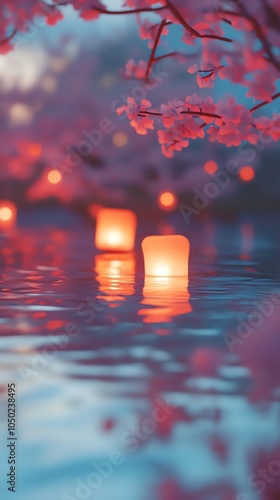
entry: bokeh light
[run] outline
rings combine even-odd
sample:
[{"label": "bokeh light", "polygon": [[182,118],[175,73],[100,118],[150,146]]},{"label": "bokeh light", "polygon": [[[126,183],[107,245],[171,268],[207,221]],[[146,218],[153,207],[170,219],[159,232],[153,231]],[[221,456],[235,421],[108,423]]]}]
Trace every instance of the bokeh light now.
[{"label": "bokeh light", "polygon": [[4,229],[5,230],[14,226],[16,220],[17,210],[16,205],[12,202],[8,200],[3,200],[1,201],[0,202],[0,229]]},{"label": "bokeh light", "polygon": [[126,133],[122,132],[116,132],[113,136],[112,140],[114,145],[119,148],[125,147],[126,146],[128,141],[128,137]]},{"label": "bokeh light", "polygon": [[51,170],[48,174],[48,181],[52,184],[57,184],[61,181],[62,177],[60,172],[57,170]]},{"label": "bokeh light", "polygon": [[1,208],[0,209],[0,220],[3,221],[7,221],[11,219],[13,215],[13,213],[10,207],[3,207]]},{"label": "bokeh light", "polygon": [[11,122],[18,125],[19,124],[25,124],[30,122],[33,117],[33,113],[32,111],[26,104],[22,103],[14,103],[10,108],[9,113]]},{"label": "bokeh light", "polygon": [[29,154],[29,155],[34,157],[38,157],[40,156],[42,152],[42,148],[41,144],[37,143],[27,143],[26,146],[26,150]]},{"label": "bokeh light", "polygon": [[207,174],[212,175],[216,173],[218,169],[218,166],[216,162],[212,160],[208,160],[204,165],[204,170]]},{"label": "bokeh light", "polygon": [[245,166],[240,169],[239,174],[240,179],[245,182],[250,182],[255,177],[255,173],[254,169],[250,166]]},{"label": "bokeh light", "polygon": [[167,210],[173,210],[177,205],[177,199],[175,195],[173,193],[169,192],[163,192],[159,195],[158,200],[158,204],[162,209]]}]

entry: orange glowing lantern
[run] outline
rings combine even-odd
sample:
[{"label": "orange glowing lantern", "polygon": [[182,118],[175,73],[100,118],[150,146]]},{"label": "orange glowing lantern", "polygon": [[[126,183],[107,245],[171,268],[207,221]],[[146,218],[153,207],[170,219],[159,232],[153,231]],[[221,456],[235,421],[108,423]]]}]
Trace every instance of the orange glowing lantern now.
[{"label": "orange glowing lantern", "polygon": [[132,251],[134,247],[136,228],[137,220],[135,215],[132,211],[123,209],[100,209],[97,214],[97,222],[95,240],[95,245],[99,250],[112,251],[119,251],[128,252]]},{"label": "orange glowing lantern", "polygon": [[15,225],[17,210],[15,204],[10,201],[6,200],[2,200],[0,203],[0,230],[5,231],[11,229]]},{"label": "orange glowing lantern", "polygon": [[180,235],[172,235],[168,236],[150,236],[144,239],[142,243],[142,247],[144,258],[145,276],[153,276],[164,279],[166,277],[171,277],[188,276],[188,264],[190,244],[188,239]]}]

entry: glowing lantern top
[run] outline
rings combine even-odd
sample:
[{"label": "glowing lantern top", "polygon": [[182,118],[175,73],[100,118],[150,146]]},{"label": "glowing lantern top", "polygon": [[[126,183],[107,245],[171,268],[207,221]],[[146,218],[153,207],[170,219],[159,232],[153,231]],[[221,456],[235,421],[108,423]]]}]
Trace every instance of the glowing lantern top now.
[{"label": "glowing lantern top", "polygon": [[132,211],[124,209],[100,209],[97,214],[97,220],[95,240],[95,245],[99,250],[114,251],[121,251],[128,252],[133,250],[135,241],[135,237],[137,220],[135,215]]},{"label": "glowing lantern top", "polygon": [[190,245],[188,239],[180,235],[173,235],[169,236],[150,236],[144,239],[142,243],[142,246],[144,257],[145,275],[158,277],[171,277],[188,276],[188,264]]}]

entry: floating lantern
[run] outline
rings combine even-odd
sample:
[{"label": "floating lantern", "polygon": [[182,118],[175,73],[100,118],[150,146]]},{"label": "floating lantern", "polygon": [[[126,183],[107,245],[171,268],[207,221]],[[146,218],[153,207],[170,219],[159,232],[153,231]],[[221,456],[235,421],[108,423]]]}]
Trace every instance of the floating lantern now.
[{"label": "floating lantern", "polygon": [[14,227],[16,221],[16,217],[17,211],[15,204],[10,201],[6,200],[2,200],[1,202],[0,200],[0,230],[5,231],[10,229]]},{"label": "floating lantern", "polygon": [[192,310],[192,308],[189,301],[190,297],[188,290],[188,281],[183,277],[165,277],[163,282],[162,278],[150,277],[146,277],[143,290],[143,299],[141,303],[145,307],[139,310],[138,314],[143,317],[143,323],[149,323],[170,322],[175,317],[185,314],[189,314]]},{"label": "floating lantern", "polygon": [[95,240],[95,245],[99,250],[112,251],[119,251],[128,252],[132,251],[134,247],[136,228],[137,220],[135,215],[132,211],[123,209],[100,209],[97,214],[97,220]]},{"label": "floating lantern", "polygon": [[99,290],[104,294],[97,297],[97,298],[105,300],[112,303],[121,302],[125,300],[125,296],[129,296],[134,294],[135,276],[135,258],[133,253],[128,253],[122,254],[118,253],[114,254],[110,253],[111,254],[104,254],[95,256],[95,272],[98,274],[96,278],[99,284]]},{"label": "floating lantern", "polygon": [[188,239],[180,235],[172,235],[168,236],[150,236],[145,238],[142,243],[142,247],[144,258],[145,276],[152,276],[164,279],[166,277],[171,277],[188,276],[188,264],[190,245]]}]

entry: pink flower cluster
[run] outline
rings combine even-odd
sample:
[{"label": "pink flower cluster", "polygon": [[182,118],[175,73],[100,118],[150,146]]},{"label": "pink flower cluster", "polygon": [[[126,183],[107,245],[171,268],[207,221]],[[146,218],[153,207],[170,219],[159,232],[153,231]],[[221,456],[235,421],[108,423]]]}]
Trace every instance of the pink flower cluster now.
[{"label": "pink flower cluster", "polygon": [[[198,87],[203,88],[213,87],[218,79],[226,79],[245,88],[248,105],[238,104],[233,98],[226,100],[221,99],[216,105],[208,98],[198,103],[190,102],[194,97],[186,98],[184,102],[173,102],[163,103],[158,110],[152,110],[152,104],[147,101],[138,104],[132,99],[119,109],[119,113],[125,112],[137,133],[145,135],[149,129],[153,129],[155,117],[162,121],[163,129],[158,131],[159,141],[165,155],[170,156],[176,151],[188,146],[190,140],[204,137],[207,133],[211,142],[217,142],[230,146],[239,146],[243,140],[256,144],[260,131],[277,141],[279,137],[279,118],[255,118],[250,110],[253,100],[262,101],[266,104],[278,97],[277,86],[280,73],[280,0],[255,0],[251,2],[223,2],[219,0],[123,0],[122,9],[114,13],[135,14],[139,25],[139,34],[142,39],[148,41],[148,45],[151,50],[149,60],[136,62],[129,60],[123,72],[125,78],[144,79],[147,83],[152,77],[153,66],[166,58],[172,57],[185,63],[187,72],[195,77]],[[12,2],[1,0],[0,35],[5,43],[0,45],[1,52],[9,50],[13,42],[12,31],[25,31],[24,22],[35,18],[45,5],[44,14],[47,24],[54,24],[63,17],[63,6],[61,0],[53,0],[52,5],[36,0],[19,0]],[[100,15],[113,14],[115,10],[110,10],[99,0],[67,0],[84,20],[97,19]],[[173,25],[182,31],[182,50],[175,52],[172,40],[168,48],[169,33],[173,30]],[[163,35],[166,43],[161,44]]]},{"label": "pink flower cluster", "polygon": [[117,109],[119,116],[125,112],[136,132],[145,136],[149,130],[154,128],[155,119],[161,123],[164,129],[158,129],[158,139],[164,155],[171,158],[176,151],[180,151],[188,146],[191,139],[195,140],[204,138],[206,130],[211,142],[218,142],[229,147],[238,146],[244,141],[254,144],[258,142],[260,132],[270,137],[275,141],[280,138],[280,115],[273,115],[272,120],[266,117],[260,118],[253,118],[251,112],[243,105],[237,104],[233,98],[229,98],[216,104],[212,98],[203,99],[194,94],[183,101],[173,101],[161,105],[159,110],[151,109],[151,102],[144,100],[138,104],[130,96],[127,100],[127,104]]},{"label": "pink flower cluster", "polygon": [[135,100],[131,97],[127,97],[127,105],[122,106],[117,109],[117,114],[120,115],[126,113],[130,121],[132,127],[134,127],[137,133],[141,135],[146,135],[148,129],[153,129],[154,125],[153,120],[147,116],[147,110],[151,107],[151,103],[146,100],[142,100],[140,104],[137,104]]}]

